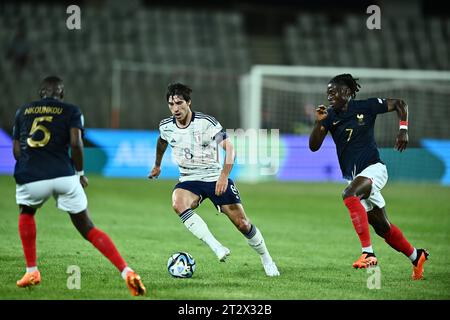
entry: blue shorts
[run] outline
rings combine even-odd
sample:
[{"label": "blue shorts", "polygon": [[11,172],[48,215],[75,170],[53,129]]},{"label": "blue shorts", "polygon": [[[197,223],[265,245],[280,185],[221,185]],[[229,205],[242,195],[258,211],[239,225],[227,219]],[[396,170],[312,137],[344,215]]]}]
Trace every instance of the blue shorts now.
[{"label": "blue shorts", "polygon": [[215,195],[216,182],[190,181],[180,182],[173,188],[176,189],[178,188],[187,190],[199,196],[200,198],[200,204],[204,199],[209,198],[216,208],[220,211],[220,206],[225,205],[232,204],[241,203],[240,194],[234,183],[232,179],[228,179],[228,184],[226,192],[219,196]]}]

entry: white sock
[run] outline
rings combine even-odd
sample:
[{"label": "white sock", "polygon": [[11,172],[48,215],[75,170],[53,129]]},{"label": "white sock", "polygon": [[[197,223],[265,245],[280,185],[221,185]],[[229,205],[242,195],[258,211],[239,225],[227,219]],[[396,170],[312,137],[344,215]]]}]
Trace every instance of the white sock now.
[{"label": "white sock", "polygon": [[413,252],[409,257],[409,259],[412,261],[410,262],[414,262],[417,258],[417,251],[415,247]]},{"label": "white sock", "polygon": [[26,272],[29,273],[33,272],[37,270],[38,270],[37,266],[33,266],[35,267],[26,267]]},{"label": "white sock", "polygon": [[370,247],[364,247],[362,248],[362,252],[373,253],[374,253],[372,246],[368,246]]},{"label": "white sock", "polygon": [[121,275],[124,280],[126,280],[126,276],[129,271],[133,271],[132,269],[127,266],[128,267],[126,267],[122,270]]},{"label": "white sock", "polygon": [[266,247],[264,239],[259,229],[252,225],[250,231],[246,234],[244,235],[246,236],[248,240],[248,244],[260,255],[261,259],[264,264],[270,263],[272,262],[272,258],[269,253],[267,247]]},{"label": "white sock", "polygon": [[199,239],[203,241],[214,251],[223,245],[214,237],[208,228],[207,224],[204,221],[200,216],[190,209],[188,209],[180,215],[181,220],[190,232]]}]

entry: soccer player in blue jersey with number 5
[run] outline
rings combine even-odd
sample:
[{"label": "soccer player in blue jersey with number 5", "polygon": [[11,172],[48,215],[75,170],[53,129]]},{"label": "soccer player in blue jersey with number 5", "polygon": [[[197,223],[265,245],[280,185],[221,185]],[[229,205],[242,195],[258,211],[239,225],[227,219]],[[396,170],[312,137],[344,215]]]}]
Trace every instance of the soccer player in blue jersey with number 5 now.
[{"label": "soccer player in blue jersey with number 5", "polygon": [[404,236],[399,228],[389,221],[385,209],[385,201],[380,192],[387,182],[388,176],[385,164],[381,161],[374,137],[374,125],[377,114],[396,111],[400,122],[399,131],[396,139],[395,148],[401,152],[405,150],[408,142],[408,108],[406,103],[399,99],[387,99],[373,98],[365,100],[355,100],[356,94],[361,86],[351,74],[340,74],[329,81],[327,88],[327,98],[331,105],[328,108],[322,105],[316,109],[316,121],[309,140],[310,149],[314,152],[319,150],[326,135],[330,132],[335,143],[340,166],[343,176],[349,183],[342,194],[344,203],[350,214],[352,222],[360,240],[362,248],[362,254],[353,264],[353,268],[366,268],[377,264],[377,259],[371,244],[369,228],[369,224],[374,228],[375,232],[387,242],[391,247],[407,256],[413,264],[412,280],[418,280],[423,278],[423,266],[429,255],[426,249],[415,249]]},{"label": "soccer player in blue jersey with number 5", "polygon": [[[16,162],[14,174],[16,182],[16,201],[20,208],[19,221],[19,231],[26,262],[26,273],[17,283],[17,287],[27,287],[37,285],[41,282],[41,276],[37,267],[36,246],[36,226],[34,217],[36,212],[50,197],[54,196],[58,208],[68,212],[73,224],[83,237],[90,242],[106,257],[110,260],[121,273],[132,295],[144,295],[146,290],[139,276],[126,263],[107,234],[95,227],[89,216],[87,206],[87,198],[83,189],[88,186],[88,180],[83,171],[83,146],[82,133],[84,129],[83,117],[79,107],[62,101],[64,96],[64,85],[60,78],[53,76],[43,79],[39,92],[41,99],[24,105],[17,111],[13,131],[13,151]],[[69,156],[69,146],[72,152]]]}]

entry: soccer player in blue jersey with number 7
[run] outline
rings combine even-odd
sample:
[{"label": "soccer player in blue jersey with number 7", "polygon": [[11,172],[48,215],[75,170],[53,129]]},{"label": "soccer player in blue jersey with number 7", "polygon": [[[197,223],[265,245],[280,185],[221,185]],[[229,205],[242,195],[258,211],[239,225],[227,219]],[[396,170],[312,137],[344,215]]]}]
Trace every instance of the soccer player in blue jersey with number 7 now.
[{"label": "soccer player in blue jersey with number 7", "polygon": [[[41,276],[37,266],[36,247],[36,226],[34,217],[37,211],[50,197],[54,197],[58,208],[69,213],[72,222],[81,235],[114,264],[121,274],[133,296],[144,295],[146,290],[139,276],[129,267],[116,248],[113,242],[106,233],[95,227],[88,213],[87,204],[87,198],[83,189],[88,186],[88,178],[84,175],[83,164],[83,145],[82,134],[84,127],[82,114],[78,106],[63,102],[64,92],[64,86],[61,79],[51,75],[43,80],[39,92],[41,99],[24,105],[17,111],[13,131],[13,151],[16,162],[14,174],[16,182],[16,201],[20,208],[19,221],[19,231],[26,262],[26,273],[17,283],[17,287],[27,287],[37,285],[41,282]],[[102,286],[101,279],[97,285]],[[69,146],[72,151],[69,155]]]},{"label": "soccer player in blue jersey with number 7", "polygon": [[365,100],[355,100],[356,94],[361,86],[351,74],[340,74],[329,81],[327,88],[327,98],[330,104],[328,108],[322,105],[316,109],[316,121],[309,140],[310,149],[314,152],[319,150],[326,135],[330,132],[335,143],[338,157],[343,176],[349,183],[342,194],[344,203],[350,214],[353,225],[361,243],[362,249],[362,254],[353,264],[353,268],[366,268],[378,264],[370,239],[369,224],[373,227],[376,233],[381,237],[393,248],[408,257],[413,265],[412,280],[418,280],[423,278],[423,266],[429,255],[426,249],[417,249],[411,245],[402,233],[400,229],[389,221],[385,209],[385,201],[380,192],[387,182],[388,176],[385,164],[381,161],[374,137],[374,125],[377,114],[396,111],[400,123],[395,145],[396,149],[401,152],[405,150],[408,142],[408,108],[406,103],[399,99],[387,99],[373,98]]}]

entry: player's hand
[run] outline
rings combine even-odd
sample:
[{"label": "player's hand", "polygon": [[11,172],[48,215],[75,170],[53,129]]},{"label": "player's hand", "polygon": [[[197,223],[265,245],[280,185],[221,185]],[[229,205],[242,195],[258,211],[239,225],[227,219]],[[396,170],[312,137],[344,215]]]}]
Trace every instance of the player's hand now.
[{"label": "player's hand", "polygon": [[157,166],[153,167],[153,168],[148,176],[148,179],[154,179],[158,178],[161,172],[161,168],[158,166]]},{"label": "player's hand", "polygon": [[84,176],[80,176],[80,182],[83,188],[86,188],[88,185],[88,179],[87,177],[83,175]]},{"label": "player's hand", "polygon": [[407,146],[408,142],[408,134],[407,130],[403,129],[400,129],[396,139],[395,148],[397,150],[401,152],[405,150]]},{"label": "player's hand", "polygon": [[326,118],[328,114],[327,111],[327,107],[323,105],[319,105],[316,109],[316,120],[319,121],[320,121]]},{"label": "player's hand", "polygon": [[220,196],[226,192],[228,184],[228,177],[225,175],[221,174],[219,178],[216,183],[215,194],[216,196]]}]

